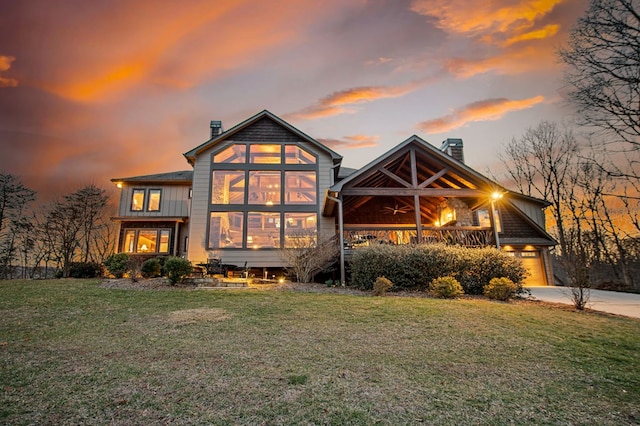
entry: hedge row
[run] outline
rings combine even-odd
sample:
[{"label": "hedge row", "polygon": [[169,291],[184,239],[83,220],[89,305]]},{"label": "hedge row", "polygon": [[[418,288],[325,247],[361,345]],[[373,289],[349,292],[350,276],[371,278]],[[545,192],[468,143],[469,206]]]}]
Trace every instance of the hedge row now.
[{"label": "hedge row", "polygon": [[520,287],[528,273],[519,260],[494,248],[470,248],[437,244],[431,245],[377,245],[360,248],[354,253],[351,263],[351,282],[355,287],[365,290],[371,290],[377,277],[386,277],[394,283],[393,290],[427,290],[431,281],[438,277],[449,276],[455,277],[463,287],[465,293],[479,295],[483,293],[484,286],[493,278],[507,277]]}]

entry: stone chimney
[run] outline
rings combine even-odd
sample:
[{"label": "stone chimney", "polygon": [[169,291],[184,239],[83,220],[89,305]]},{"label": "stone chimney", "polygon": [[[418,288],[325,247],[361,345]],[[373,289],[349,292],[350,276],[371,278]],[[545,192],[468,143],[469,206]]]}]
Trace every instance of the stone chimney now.
[{"label": "stone chimney", "polygon": [[211,134],[211,139],[215,138],[223,133],[222,122],[218,120],[213,120],[210,122]]},{"label": "stone chimney", "polygon": [[444,152],[459,162],[464,163],[463,140],[458,138],[448,138],[443,141],[440,150]]}]

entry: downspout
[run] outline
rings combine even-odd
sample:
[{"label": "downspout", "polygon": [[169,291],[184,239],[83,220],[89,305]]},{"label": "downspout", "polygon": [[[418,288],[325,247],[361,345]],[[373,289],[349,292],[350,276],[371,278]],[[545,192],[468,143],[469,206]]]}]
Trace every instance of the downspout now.
[{"label": "downspout", "polygon": [[337,198],[332,196],[327,193],[327,198],[333,201],[338,203],[339,238],[340,252],[340,275],[341,285],[344,286],[346,285],[345,276],[345,267],[344,244],[344,236],[343,215],[343,211],[342,202],[341,198]]}]

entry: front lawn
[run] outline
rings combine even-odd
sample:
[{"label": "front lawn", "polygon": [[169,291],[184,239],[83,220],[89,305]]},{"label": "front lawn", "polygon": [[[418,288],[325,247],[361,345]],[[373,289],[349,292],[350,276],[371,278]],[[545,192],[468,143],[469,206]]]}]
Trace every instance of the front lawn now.
[{"label": "front lawn", "polygon": [[122,290],[101,288],[96,280],[0,281],[0,423],[13,424],[491,424],[577,424],[610,425],[639,424],[640,415],[640,320],[558,309],[539,303],[501,303],[482,300],[441,300],[413,297],[381,297],[271,290]]}]

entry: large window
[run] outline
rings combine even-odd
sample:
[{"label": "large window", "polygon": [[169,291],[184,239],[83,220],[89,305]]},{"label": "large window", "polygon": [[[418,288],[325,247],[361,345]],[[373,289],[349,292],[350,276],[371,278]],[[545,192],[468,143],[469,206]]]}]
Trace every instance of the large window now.
[{"label": "large window", "polygon": [[159,253],[169,253],[170,249],[169,245],[171,232],[169,229],[125,229],[122,251],[128,253],[148,254]]},{"label": "large window", "polygon": [[[491,223],[490,210],[489,208],[485,208],[476,210],[476,215],[478,226],[485,227],[491,227]],[[502,232],[499,210],[496,208],[494,211],[495,224],[495,228],[498,232]]]},{"label": "large window", "polygon": [[207,244],[208,249],[240,248],[245,249],[269,249],[294,246],[298,244],[315,244],[317,231],[318,201],[318,161],[317,156],[294,143],[238,143],[227,146],[212,156],[211,171],[212,180],[209,211],[210,217]]},{"label": "large window", "polygon": [[240,171],[232,170],[216,170],[212,172],[212,187],[211,204],[244,204],[245,182],[245,172],[241,170]]},{"label": "large window", "polygon": [[242,248],[243,234],[244,212],[210,212],[209,235],[209,249],[228,248]]},{"label": "large window", "polygon": [[281,171],[249,171],[249,204],[261,204],[270,206],[281,203]]}]

